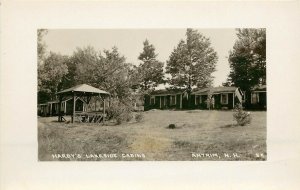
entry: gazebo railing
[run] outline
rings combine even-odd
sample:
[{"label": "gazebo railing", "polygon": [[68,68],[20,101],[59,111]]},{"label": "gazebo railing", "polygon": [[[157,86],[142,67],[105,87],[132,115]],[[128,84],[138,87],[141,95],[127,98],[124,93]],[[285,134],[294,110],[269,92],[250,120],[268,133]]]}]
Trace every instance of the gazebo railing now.
[{"label": "gazebo railing", "polygon": [[77,111],[76,110],[75,115],[76,120],[80,122],[81,123],[99,123],[105,120],[106,114],[100,111],[101,112],[97,111],[86,112],[84,111]]}]

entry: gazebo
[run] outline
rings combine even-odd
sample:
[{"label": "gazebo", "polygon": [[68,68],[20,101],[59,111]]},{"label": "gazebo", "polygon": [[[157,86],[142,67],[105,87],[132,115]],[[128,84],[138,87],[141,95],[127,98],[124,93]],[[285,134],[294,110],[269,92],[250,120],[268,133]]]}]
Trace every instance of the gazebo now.
[{"label": "gazebo", "polygon": [[[93,122],[98,123],[102,121],[104,121],[106,115],[105,111],[106,107],[106,98],[110,98],[110,94],[107,92],[96,88],[86,84],[82,84],[63,90],[57,93],[59,101],[59,112],[58,121],[61,121],[66,119],[62,116],[65,114],[61,111],[62,103],[63,101],[71,98],[73,101],[73,105],[71,121],[73,123],[75,119],[75,118],[80,122]],[[76,100],[77,100],[80,99],[83,103],[84,104],[82,110],[78,111],[78,109],[76,112]],[[99,107],[97,110],[97,102],[100,101],[100,105],[101,109]],[[101,103],[103,103],[103,105],[101,108]],[[93,102],[91,101],[93,98]],[[91,104],[94,103],[94,105]],[[66,106],[66,104],[63,105]]]}]

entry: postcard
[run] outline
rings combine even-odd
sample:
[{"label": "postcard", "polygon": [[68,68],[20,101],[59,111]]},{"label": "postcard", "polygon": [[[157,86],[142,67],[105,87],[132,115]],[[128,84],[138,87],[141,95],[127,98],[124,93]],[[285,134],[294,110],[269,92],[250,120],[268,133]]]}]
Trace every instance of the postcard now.
[{"label": "postcard", "polygon": [[119,2],[97,1],[44,1],[16,0],[0,2],[1,13],[0,116],[0,189],[10,190],[71,189],[241,189],[299,189],[299,133],[299,73],[299,1],[256,1],[226,2],[190,1],[186,2],[172,1]]}]

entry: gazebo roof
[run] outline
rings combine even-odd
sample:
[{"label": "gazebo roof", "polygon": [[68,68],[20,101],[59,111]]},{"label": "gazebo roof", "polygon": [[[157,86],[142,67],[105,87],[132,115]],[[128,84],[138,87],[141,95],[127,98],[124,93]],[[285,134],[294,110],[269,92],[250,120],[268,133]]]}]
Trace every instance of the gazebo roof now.
[{"label": "gazebo roof", "polygon": [[87,93],[96,94],[110,94],[107,92],[99,89],[86,84],[82,84],[75,86],[61,91],[56,94],[65,94],[75,92]]}]

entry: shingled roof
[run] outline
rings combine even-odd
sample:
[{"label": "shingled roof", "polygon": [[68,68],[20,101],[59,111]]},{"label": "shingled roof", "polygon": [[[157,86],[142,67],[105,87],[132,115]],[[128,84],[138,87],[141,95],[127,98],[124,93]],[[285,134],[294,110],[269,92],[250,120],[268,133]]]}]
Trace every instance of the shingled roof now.
[{"label": "shingled roof", "polygon": [[61,91],[56,94],[63,94],[73,92],[91,93],[94,94],[109,94],[108,92],[104,91],[89,85],[85,84],[82,84],[75,86]]}]

